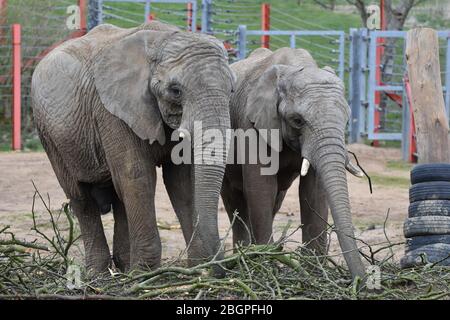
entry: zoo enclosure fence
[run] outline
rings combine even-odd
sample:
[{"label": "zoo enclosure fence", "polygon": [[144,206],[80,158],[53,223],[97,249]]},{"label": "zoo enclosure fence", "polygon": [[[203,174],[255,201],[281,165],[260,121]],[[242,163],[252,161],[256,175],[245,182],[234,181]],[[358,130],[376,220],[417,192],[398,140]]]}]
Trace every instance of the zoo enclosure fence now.
[{"label": "zoo enclosure fence", "polygon": [[[413,126],[414,122],[407,93],[408,80],[405,55],[406,39],[406,31],[369,31],[365,29],[351,29],[349,35],[349,66],[348,97],[352,112],[351,116],[349,138],[349,142],[358,142],[365,138],[372,141],[382,140],[401,141],[403,159],[409,161],[416,160],[415,147],[415,135]],[[440,61],[443,92],[447,115],[448,119],[450,115],[450,30],[442,30],[437,32],[440,40]],[[379,59],[381,54],[384,59]]]},{"label": "zoo enclosure fence", "polygon": [[[270,29],[270,6],[258,0],[244,0],[240,1],[226,0],[90,0],[48,0],[36,1],[31,7],[26,0],[0,0],[8,5],[7,19],[2,22],[2,36],[5,40],[1,53],[4,57],[1,70],[2,78],[0,113],[4,115],[0,119],[1,126],[7,125],[5,119],[11,119],[14,136],[6,138],[14,140],[13,149],[20,150],[25,138],[25,133],[33,133],[32,113],[29,94],[32,73],[36,64],[54,47],[68,39],[80,36],[101,22],[127,27],[137,26],[148,20],[155,19],[174,24],[184,29],[208,33],[222,39],[232,55],[237,51],[237,26],[244,22],[252,28]],[[248,52],[259,46],[276,48],[289,45],[289,42],[276,35],[270,36],[263,35],[259,38],[249,39]],[[22,36],[20,42],[21,58],[12,60],[11,23],[21,24]],[[78,4],[80,11],[79,30],[69,30],[67,26],[68,14],[68,6]],[[322,46],[310,40],[310,44],[316,45],[316,59],[322,55],[319,51]],[[20,74],[14,78],[12,69],[21,70]],[[22,138],[16,139],[21,132]],[[11,12],[17,13],[10,17]]]}]

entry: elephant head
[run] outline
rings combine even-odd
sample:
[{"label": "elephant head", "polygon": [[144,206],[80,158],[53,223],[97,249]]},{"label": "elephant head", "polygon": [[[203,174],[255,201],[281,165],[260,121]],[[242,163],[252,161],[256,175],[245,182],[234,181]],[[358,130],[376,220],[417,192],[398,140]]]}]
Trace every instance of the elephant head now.
[{"label": "elephant head", "polygon": [[[150,144],[158,143],[162,145],[168,144],[167,138],[175,131],[187,130],[193,136],[194,121],[201,121],[204,130],[212,128],[221,132],[226,137],[225,131],[230,128],[229,99],[234,81],[233,74],[228,65],[227,54],[221,43],[214,38],[199,34],[175,31],[140,30],[116,41],[99,52],[93,68],[94,72],[95,86],[103,104],[107,110],[122,120],[143,140],[148,140]],[[223,161],[208,165],[196,164],[192,165],[193,183],[193,207],[195,228],[189,249],[190,262],[198,262],[215,255],[220,247],[217,220],[218,201],[225,167],[226,148],[223,148]],[[214,160],[219,156],[215,154]]]},{"label": "elephant head", "polygon": [[302,157],[301,175],[306,176],[310,165],[316,170],[327,193],[331,211],[341,248],[348,266],[353,276],[364,276],[364,268],[359,255],[352,224],[346,173],[346,167],[356,175],[362,174],[350,164],[345,144],[345,129],[349,118],[350,110],[344,96],[344,84],[329,67],[318,68],[315,63],[306,63],[301,66],[274,65],[263,72],[257,84],[249,94],[246,108],[247,116],[257,129],[279,129],[285,146],[289,147]]}]

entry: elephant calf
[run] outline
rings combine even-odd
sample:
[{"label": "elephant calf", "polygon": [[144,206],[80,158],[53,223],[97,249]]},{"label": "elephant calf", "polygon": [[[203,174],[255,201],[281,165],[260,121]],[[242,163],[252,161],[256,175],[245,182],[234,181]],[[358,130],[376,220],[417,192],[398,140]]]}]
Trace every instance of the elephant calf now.
[{"label": "elephant calf", "polygon": [[37,66],[32,79],[32,93],[34,117],[38,132],[60,184],[64,190],[79,221],[85,249],[87,267],[96,271],[105,271],[110,264],[110,253],[104,233],[100,215],[113,209],[114,218],[113,261],[122,271],[140,266],[156,267],[160,264],[161,246],[155,215],[155,202],[156,166],[162,166],[165,185],[182,227],[185,240],[190,243],[188,253],[190,263],[197,263],[218,253],[220,246],[217,221],[217,208],[225,166],[226,152],[221,155],[224,161],[208,165],[202,163],[174,165],[170,155],[175,142],[171,141],[172,133],[193,132],[194,120],[201,121],[204,129],[213,128],[223,133],[230,127],[229,112],[229,101],[234,79],[228,64],[227,54],[221,42],[210,36],[181,31],[177,28],[156,22],[135,28],[123,29],[108,25],[98,26],[81,38],[68,41],[52,51]]},{"label": "elephant calf", "polygon": [[[346,168],[356,175],[361,176],[361,172],[349,163],[345,142],[345,130],[350,111],[344,95],[344,86],[342,82],[329,67],[319,68],[309,53],[305,50],[284,48],[273,52],[267,49],[258,49],[246,59],[230,65],[237,76],[237,87],[231,98],[230,111],[232,129],[257,129],[260,133],[256,139],[266,139],[264,143],[271,145],[275,142],[279,145],[272,152],[279,152],[279,168],[276,174],[268,175],[261,174],[262,164],[234,164],[227,166],[222,191],[222,199],[231,220],[235,211],[239,213],[240,219],[236,220],[233,229],[233,239],[235,243],[266,243],[271,241],[273,217],[280,207],[288,189],[296,178],[301,174],[299,193],[301,213],[303,241],[316,250],[324,250],[326,239],[327,216],[329,202],[339,241],[346,261],[353,276],[364,276],[364,270],[355,240],[351,217],[346,174]],[[261,134],[261,129],[278,130],[280,141],[269,140],[266,136]],[[238,152],[236,144],[234,152]]]}]

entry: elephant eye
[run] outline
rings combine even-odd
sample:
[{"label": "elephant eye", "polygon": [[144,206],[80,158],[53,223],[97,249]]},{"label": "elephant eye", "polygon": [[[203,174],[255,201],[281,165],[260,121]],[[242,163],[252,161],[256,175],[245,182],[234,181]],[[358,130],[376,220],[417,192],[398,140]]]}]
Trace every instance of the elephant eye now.
[{"label": "elephant eye", "polygon": [[170,96],[176,99],[179,99],[181,97],[182,93],[181,89],[178,85],[174,84],[170,85],[169,85],[168,89]]},{"label": "elephant eye", "polygon": [[300,128],[304,126],[305,124],[305,120],[300,116],[296,115],[290,119],[291,125],[296,128]]}]

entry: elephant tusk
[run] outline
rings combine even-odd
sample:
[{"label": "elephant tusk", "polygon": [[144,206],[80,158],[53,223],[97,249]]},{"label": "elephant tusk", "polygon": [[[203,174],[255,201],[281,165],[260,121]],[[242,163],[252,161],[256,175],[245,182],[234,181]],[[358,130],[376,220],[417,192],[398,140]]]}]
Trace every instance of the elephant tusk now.
[{"label": "elephant tusk", "polygon": [[364,173],[362,171],[349,161],[346,166],[347,171],[348,171],[353,175],[359,178],[360,178],[364,177]]},{"label": "elephant tusk", "polygon": [[182,131],[179,132],[179,137],[180,139],[184,139],[185,137],[185,133]]},{"label": "elephant tusk", "polygon": [[310,165],[310,162],[305,158],[303,158],[301,169],[301,172],[300,173],[302,177],[307,175]]}]

